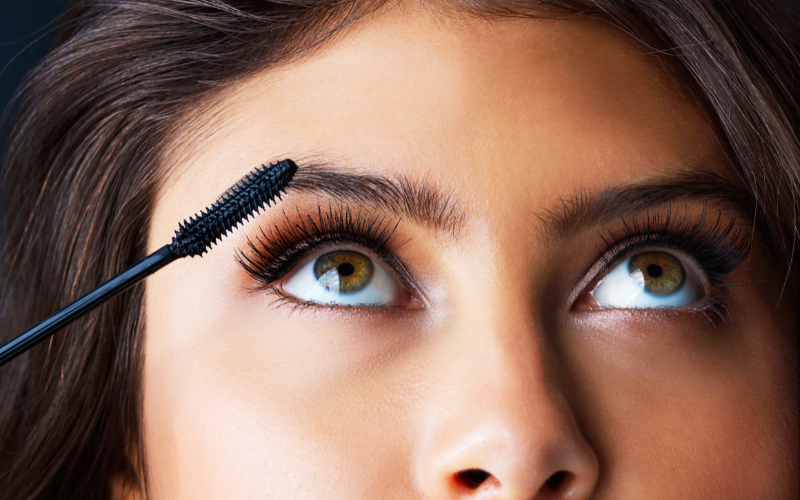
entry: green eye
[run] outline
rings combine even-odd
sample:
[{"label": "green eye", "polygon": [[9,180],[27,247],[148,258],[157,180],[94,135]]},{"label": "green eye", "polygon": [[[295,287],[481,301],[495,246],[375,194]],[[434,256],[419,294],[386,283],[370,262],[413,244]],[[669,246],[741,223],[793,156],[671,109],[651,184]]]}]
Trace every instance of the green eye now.
[{"label": "green eye", "polygon": [[664,296],[672,294],[681,289],[686,280],[687,275],[683,266],[679,260],[669,253],[656,251],[648,251],[636,255],[629,260],[629,271],[632,276],[636,273],[640,273],[644,280],[644,291],[655,295]]},{"label": "green eye", "polygon": [[358,252],[347,250],[337,250],[318,257],[313,266],[314,276],[326,290],[342,294],[348,294],[358,292],[370,283],[374,273],[372,261],[366,256]]}]

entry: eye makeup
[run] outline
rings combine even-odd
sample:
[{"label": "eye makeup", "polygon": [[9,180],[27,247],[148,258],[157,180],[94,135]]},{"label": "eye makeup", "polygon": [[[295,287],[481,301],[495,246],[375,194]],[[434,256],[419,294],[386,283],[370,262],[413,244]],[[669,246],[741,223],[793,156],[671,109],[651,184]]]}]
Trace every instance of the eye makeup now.
[{"label": "eye makeup", "polygon": [[[690,304],[664,307],[673,310],[698,310],[707,315],[724,316],[727,310],[723,288],[742,284],[732,281],[730,276],[746,257],[750,248],[750,243],[734,217],[727,217],[719,213],[713,220],[705,207],[693,213],[686,207],[681,213],[668,206],[664,212],[645,213],[645,218],[619,215],[620,230],[599,233],[604,246],[597,249],[600,258],[588,273],[594,276],[589,282],[594,288],[621,261],[654,252],[661,255],[653,262],[690,261],[673,267],[688,273],[690,283],[701,282],[703,300]],[[237,260],[255,282],[255,289],[274,293],[284,300],[311,307],[319,306],[334,307],[338,305],[304,300],[292,294],[293,289],[283,290],[280,283],[304,262],[315,255],[354,248],[374,256],[379,263],[385,264],[404,289],[416,296],[422,295],[407,265],[395,255],[397,248],[408,241],[399,243],[396,234],[399,221],[372,210],[351,207],[343,203],[318,205],[314,213],[303,215],[298,211],[290,217],[285,211],[279,223],[260,230],[258,236],[248,239],[245,250],[237,252]],[[591,285],[579,296],[584,298]],[[377,307],[370,304],[359,304],[368,307]]]},{"label": "eye makeup", "polygon": [[724,217],[720,211],[714,220],[709,220],[708,208],[704,205],[699,214],[694,218],[686,207],[681,214],[667,207],[666,216],[659,213],[647,214],[643,222],[619,216],[622,226],[621,233],[610,231],[601,236],[605,245],[600,257],[604,271],[624,254],[628,254],[644,247],[656,245],[681,250],[691,255],[705,271],[713,287],[729,285],[728,277],[733,270],[740,265],[750,251],[750,241],[737,225],[738,220],[734,217]]},{"label": "eye makeup", "polygon": [[[254,238],[247,238],[246,248],[236,252],[236,261],[248,274],[255,284],[254,291],[265,291],[275,294],[282,299],[306,305],[337,307],[337,304],[327,304],[304,301],[291,295],[282,289],[280,282],[316,252],[322,252],[332,260],[336,260],[334,253],[351,253],[360,255],[361,259],[350,259],[342,265],[346,266],[369,257],[363,254],[373,254],[377,266],[386,265],[391,276],[399,282],[399,286],[415,297],[422,297],[418,286],[404,262],[397,255],[397,249],[409,240],[399,241],[395,233],[401,222],[374,210],[351,207],[342,203],[330,203],[325,207],[319,204],[313,214],[301,214],[298,209],[292,217],[284,211],[279,222],[266,228],[262,227]],[[386,273],[382,269],[372,273],[379,276]],[[413,299],[412,306],[417,307],[422,303]],[[319,279],[329,279],[326,275]],[[348,304],[347,307],[361,304]]]},{"label": "eye makeup", "polygon": [[[606,280],[612,280],[630,288],[628,295],[632,307],[636,309],[685,310],[703,313],[706,317],[724,319],[728,314],[728,296],[725,289],[744,284],[730,279],[750,252],[751,243],[735,217],[726,217],[720,212],[712,220],[705,205],[695,216],[685,206],[682,212],[674,211],[670,205],[664,213],[645,214],[644,220],[619,215],[621,230],[599,233],[605,247],[597,248],[600,255],[596,265],[592,266],[594,276],[576,301],[575,308],[580,310],[625,309],[619,301],[608,301],[605,305],[601,302],[609,297]],[[637,299],[639,306],[633,306],[635,294],[647,292],[656,297],[661,294],[661,300]],[[620,281],[620,276],[631,278],[639,278],[637,286]],[[672,301],[666,296],[673,294]],[[670,285],[671,280],[680,281]],[[666,272],[673,274],[661,276]]]}]

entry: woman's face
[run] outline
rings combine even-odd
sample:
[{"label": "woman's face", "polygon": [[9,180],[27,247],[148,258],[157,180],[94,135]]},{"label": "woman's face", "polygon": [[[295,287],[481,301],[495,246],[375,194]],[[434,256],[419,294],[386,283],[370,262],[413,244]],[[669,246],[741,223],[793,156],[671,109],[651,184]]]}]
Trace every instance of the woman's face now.
[{"label": "woman's face", "polygon": [[[782,282],[761,245],[744,252],[752,233],[748,207],[737,203],[736,179],[708,122],[644,50],[604,24],[586,20],[457,20],[411,10],[391,12],[356,28],[309,58],[250,79],[227,92],[221,102],[191,120],[186,133],[171,149],[172,174],[160,192],[152,219],[150,250],[169,242],[177,223],[206,206],[256,165],[289,157],[301,164],[297,188],[227,237],[201,259],[182,259],[147,280],[143,422],[148,491],[151,498],[504,498],[792,498],[798,490],[795,317],[785,293],[778,306]],[[313,179],[302,168],[317,165]]]}]

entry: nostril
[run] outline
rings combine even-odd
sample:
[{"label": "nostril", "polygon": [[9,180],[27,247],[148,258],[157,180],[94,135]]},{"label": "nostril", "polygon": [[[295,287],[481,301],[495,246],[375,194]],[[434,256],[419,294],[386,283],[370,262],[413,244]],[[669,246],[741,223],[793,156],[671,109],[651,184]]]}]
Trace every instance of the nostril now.
[{"label": "nostril", "polygon": [[550,476],[545,482],[544,487],[552,491],[558,490],[562,486],[567,483],[571,475],[569,472],[561,470],[555,473]]},{"label": "nostril", "polygon": [[476,489],[490,477],[489,473],[481,469],[467,469],[457,473],[456,475],[459,482],[471,489]]}]

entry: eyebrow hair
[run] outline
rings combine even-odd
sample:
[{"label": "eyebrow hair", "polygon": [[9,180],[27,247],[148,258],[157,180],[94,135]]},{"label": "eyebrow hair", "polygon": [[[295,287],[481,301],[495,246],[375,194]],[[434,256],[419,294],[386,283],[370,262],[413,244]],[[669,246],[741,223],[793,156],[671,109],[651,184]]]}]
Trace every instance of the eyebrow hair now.
[{"label": "eyebrow hair", "polygon": [[733,211],[751,224],[755,224],[755,203],[748,192],[719,175],[703,170],[685,170],[671,175],[651,178],[639,183],[610,186],[595,194],[583,189],[577,191],[569,198],[562,197],[556,204],[535,214],[544,239],[553,242],[565,239],[576,233],[620,217],[624,214],[639,214],[667,205],[671,208],[676,203],[696,201],[706,205],[710,203],[721,209]]},{"label": "eyebrow hair", "polygon": [[443,191],[426,180],[414,180],[402,174],[387,176],[364,173],[349,172],[341,167],[326,163],[309,163],[298,161],[299,168],[290,184],[290,191],[313,194],[324,194],[343,201],[352,202],[358,205],[380,209],[456,238],[466,216],[465,212],[451,193]]}]

